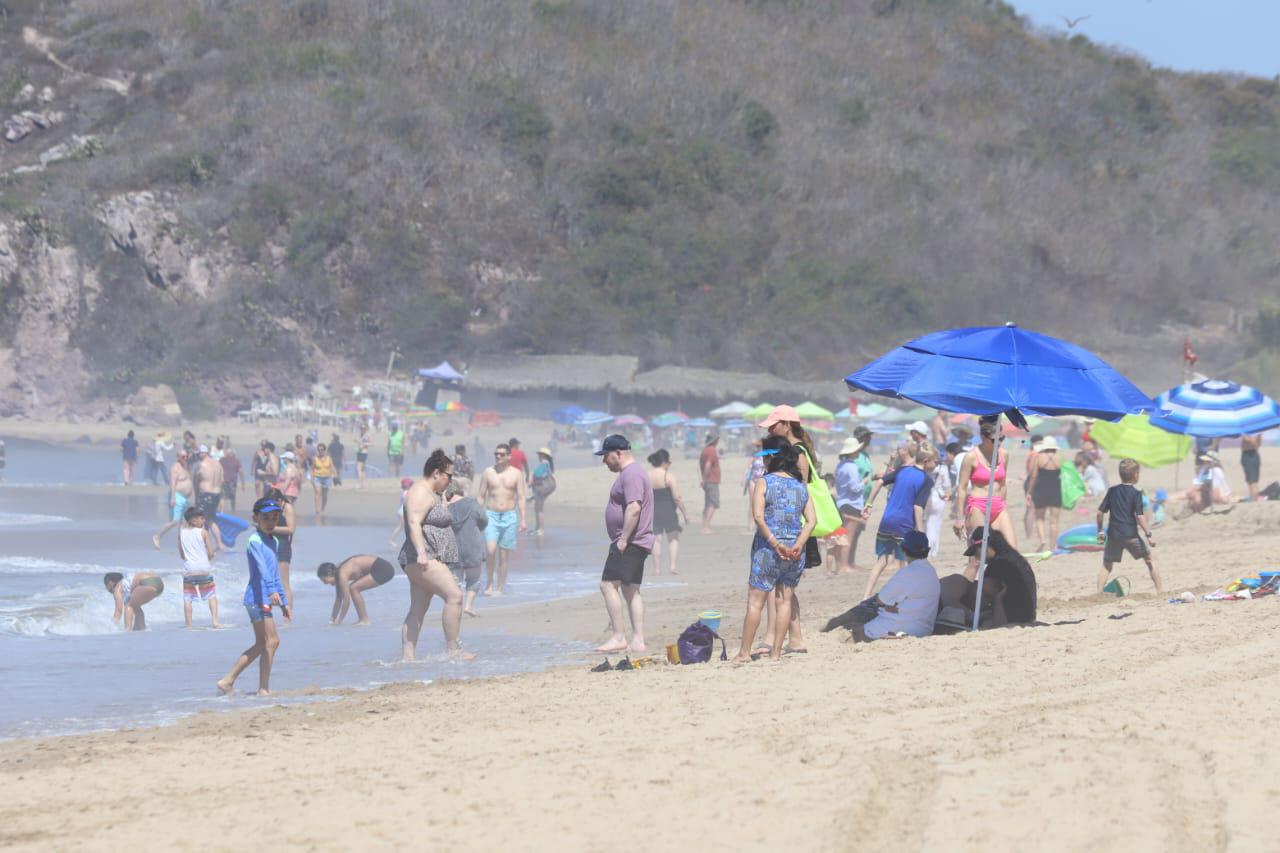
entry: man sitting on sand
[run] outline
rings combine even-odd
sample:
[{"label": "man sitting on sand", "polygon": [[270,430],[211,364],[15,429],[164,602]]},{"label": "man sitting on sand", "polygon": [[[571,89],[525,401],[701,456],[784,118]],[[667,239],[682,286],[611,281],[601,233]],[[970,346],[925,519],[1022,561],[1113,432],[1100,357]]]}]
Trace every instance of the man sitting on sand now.
[{"label": "man sitting on sand", "polygon": [[[487,577],[485,595],[500,596],[505,592],[509,553],[517,547],[517,534],[527,530],[525,515],[526,485],[523,473],[511,463],[511,447],[500,443],[494,450],[494,464],[482,472],[477,498],[487,510],[488,523],[485,528]],[[497,565],[497,577],[495,582],[495,561]]]},{"label": "man sitting on sand", "polygon": [[388,560],[372,555],[355,555],[336,564],[329,562],[319,564],[317,575],[321,582],[335,587],[335,595],[330,624],[339,626],[344,620],[350,605],[354,604],[359,625],[371,625],[364,602],[363,593],[389,582],[394,578],[395,568]]},{"label": "man sitting on sand", "polygon": [[911,530],[904,534],[901,547],[910,562],[895,573],[875,597],[879,607],[879,613],[867,623],[852,625],[854,641],[867,642],[890,636],[906,636],[923,637],[932,635],[939,606],[940,584],[936,570],[927,559],[930,549],[927,535],[917,530]]}]

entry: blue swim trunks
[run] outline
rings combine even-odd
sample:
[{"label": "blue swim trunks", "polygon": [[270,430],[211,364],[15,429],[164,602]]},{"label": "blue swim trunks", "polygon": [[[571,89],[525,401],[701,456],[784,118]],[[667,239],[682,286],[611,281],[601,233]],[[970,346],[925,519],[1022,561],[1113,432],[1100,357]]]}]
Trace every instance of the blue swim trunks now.
[{"label": "blue swim trunks", "polygon": [[189,500],[187,496],[179,493],[174,493],[174,503],[172,509],[171,520],[175,522],[182,521],[186,510],[188,506]]},{"label": "blue swim trunks", "polygon": [[272,609],[271,605],[244,604],[244,607],[251,622],[259,622],[271,619],[273,618]]},{"label": "blue swim trunks", "polygon": [[906,562],[907,558],[905,553],[902,548],[902,538],[889,535],[877,533],[875,541],[875,553],[877,557],[886,556],[891,556],[899,561]]},{"label": "blue swim trunks", "polygon": [[517,546],[517,533],[519,518],[517,510],[500,511],[486,510],[488,522],[484,532],[486,543],[495,543],[504,550],[514,550]]}]

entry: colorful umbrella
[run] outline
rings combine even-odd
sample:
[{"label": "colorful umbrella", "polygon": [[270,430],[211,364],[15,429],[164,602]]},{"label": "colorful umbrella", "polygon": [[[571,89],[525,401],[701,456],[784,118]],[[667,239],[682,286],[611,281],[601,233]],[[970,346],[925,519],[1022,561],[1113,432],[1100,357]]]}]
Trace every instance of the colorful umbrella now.
[{"label": "colorful umbrella", "polygon": [[613,416],[608,413],[600,411],[588,411],[579,416],[575,424],[585,426],[596,425],[608,422],[612,420]]},{"label": "colorful umbrella", "polygon": [[1146,415],[1128,415],[1118,423],[1094,422],[1089,434],[1100,446],[1114,457],[1128,457],[1147,467],[1158,467],[1175,463],[1185,458],[1190,452],[1193,442],[1190,437],[1177,435],[1152,425]]},{"label": "colorful umbrella", "polygon": [[707,418],[695,418],[685,422],[685,427],[702,428],[716,427],[716,422]]},{"label": "colorful umbrella", "polygon": [[761,403],[748,411],[742,414],[742,418],[753,423],[757,423],[769,415],[776,406],[771,403]]},{"label": "colorful umbrella", "polygon": [[754,427],[754,424],[749,421],[740,419],[733,419],[725,422],[721,425],[721,430],[732,431],[736,431]]},{"label": "colorful umbrella", "polygon": [[466,411],[467,407],[458,401],[452,401],[437,407],[437,410],[441,412],[449,412],[449,413]]},{"label": "colorful umbrella", "polygon": [[797,414],[802,421],[817,421],[830,422],[834,420],[835,416],[833,412],[811,401],[806,401],[796,407]]},{"label": "colorful umbrella", "polygon": [[1152,425],[1174,433],[1203,437],[1218,437],[1260,433],[1280,425],[1280,404],[1253,387],[1222,380],[1206,380],[1198,383],[1180,385],[1158,396],[1156,400],[1160,412],[1151,418]]},{"label": "colorful umbrella", "polygon": [[664,413],[652,419],[651,423],[660,428],[666,428],[683,424],[688,421],[688,416],[681,412],[674,411]]},{"label": "colorful umbrella", "polygon": [[613,421],[614,425],[621,426],[642,425],[646,422],[637,415],[631,414],[626,414],[616,417]]}]

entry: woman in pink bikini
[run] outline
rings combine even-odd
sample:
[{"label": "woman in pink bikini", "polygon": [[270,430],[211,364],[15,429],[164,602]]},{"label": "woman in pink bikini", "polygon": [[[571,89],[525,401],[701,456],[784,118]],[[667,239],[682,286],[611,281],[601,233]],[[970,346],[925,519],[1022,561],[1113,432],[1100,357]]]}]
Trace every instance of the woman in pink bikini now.
[{"label": "woman in pink bikini", "polygon": [[[963,517],[955,520],[954,525],[958,536],[964,534],[966,539],[974,529],[983,527],[988,500],[987,496],[993,473],[991,467],[999,427],[997,421],[984,418],[981,424],[981,443],[966,454],[960,469],[956,499],[963,510]],[[1001,448],[994,471],[995,491],[991,507],[991,524],[993,529],[1001,532],[1010,545],[1016,548],[1015,530],[1010,515],[1006,510],[1008,457],[1006,449]],[[971,557],[965,575],[971,581],[977,577],[978,563],[977,557]]]}]

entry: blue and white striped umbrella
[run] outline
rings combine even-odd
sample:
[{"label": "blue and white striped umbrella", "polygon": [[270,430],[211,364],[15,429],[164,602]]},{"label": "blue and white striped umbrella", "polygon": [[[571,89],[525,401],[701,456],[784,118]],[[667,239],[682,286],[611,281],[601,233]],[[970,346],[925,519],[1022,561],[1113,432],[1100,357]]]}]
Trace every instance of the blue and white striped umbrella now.
[{"label": "blue and white striped umbrella", "polygon": [[1150,417],[1150,423],[1169,432],[1202,437],[1232,436],[1258,433],[1280,426],[1280,404],[1253,387],[1222,380],[1207,380],[1200,382],[1181,385],[1159,395],[1156,399],[1158,410]]}]

